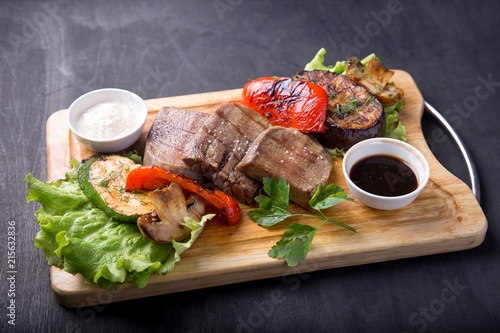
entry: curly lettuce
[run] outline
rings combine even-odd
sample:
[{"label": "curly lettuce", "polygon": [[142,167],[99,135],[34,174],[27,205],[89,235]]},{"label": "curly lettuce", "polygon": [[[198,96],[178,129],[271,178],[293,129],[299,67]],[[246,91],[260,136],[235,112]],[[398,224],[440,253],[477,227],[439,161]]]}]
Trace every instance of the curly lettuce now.
[{"label": "curly lettuce", "polygon": [[[321,48],[316,54],[312,60],[308,63],[306,65],[304,69],[307,70],[327,70],[339,74],[345,74],[347,61],[346,60],[340,61],[336,61],[336,65],[324,65],[324,58],[327,52],[324,48]],[[376,55],[373,53],[360,60],[362,64],[365,65],[373,58],[377,58]]]},{"label": "curly lettuce", "polygon": [[[399,111],[404,107],[404,101],[402,100],[393,105],[385,107],[384,108],[386,119],[386,127],[384,135],[386,137],[397,139],[402,141],[406,141],[406,129],[399,119]],[[335,65],[324,65],[326,52],[325,48],[321,48],[310,62],[306,64],[304,70],[327,70],[335,73],[344,75],[346,71],[346,60],[336,62]],[[363,65],[366,65],[372,58],[379,58],[373,53],[360,60]]]},{"label": "curly lettuce", "polygon": [[186,217],[185,224],[192,231],[189,240],[178,242],[174,241],[169,244],[159,244],[146,239],[141,234],[136,225],[118,222],[110,218],[102,211],[94,207],[80,189],[76,171],[77,162],[72,162],[74,168],[67,173],[65,179],[48,182],[40,181],[30,174],[24,178],[28,188],[26,200],[39,202],[42,206],[34,213],[40,229],[33,243],[44,252],[48,264],[59,267],[72,274],[82,273],[87,283],[95,283],[107,289],[115,288],[117,283],[130,281],[140,288],[145,287],[150,276],[155,273],[165,274],[171,271],[180,259],[180,255],[193,244],[203,229],[206,223],[213,215],[205,215],[200,222]]}]

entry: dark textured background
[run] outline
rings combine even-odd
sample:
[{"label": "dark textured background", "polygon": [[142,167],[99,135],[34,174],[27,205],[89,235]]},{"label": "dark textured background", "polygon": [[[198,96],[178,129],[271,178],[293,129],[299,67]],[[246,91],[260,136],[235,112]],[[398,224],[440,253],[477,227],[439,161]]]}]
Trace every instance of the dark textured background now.
[{"label": "dark textured background", "polygon": [[[0,166],[1,194],[0,331],[39,332],[139,332],[143,331],[224,332],[493,332],[500,327],[500,251],[498,247],[500,209],[498,203],[499,173],[500,35],[500,3],[496,1],[342,1],[256,1],[244,0],[188,1],[0,1]],[[242,87],[249,79],[270,75],[292,75],[303,67],[322,46],[327,49],[327,62],[343,59],[352,54],[362,57],[374,51],[387,67],[405,70],[412,75],[424,96],[451,121],[473,155],[481,178],[483,209],[490,223],[484,244],[472,250],[404,260],[337,269],[79,309],[65,309],[52,299],[48,268],[42,253],[32,245],[38,230],[32,213],[39,207],[25,202],[26,189],[23,180],[28,171],[45,180],[46,173],[45,122],[51,113],[66,107],[81,94],[97,88],[116,87],[132,90],[146,99]],[[429,146],[444,166],[468,183],[465,165],[459,151],[452,140],[436,135],[443,131],[432,118],[425,114],[422,123]],[[7,221],[16,222],[16,327],[7,324]],[[436,307],[448,282],[460,285],[455,298],[442,308]],[[399,6],[379,24],[375,18],[395,4]],[[456,109],[476,100],[467,112],[460,114]],[[430,306],[436,310],[425,316],[418,313]],[[276,294],[281,296],[274,306],[269,306],[271,297]],[[476,89],[489,95],[474,100]],[[482,86],[481,78],[491,82],[490,90]]]}]

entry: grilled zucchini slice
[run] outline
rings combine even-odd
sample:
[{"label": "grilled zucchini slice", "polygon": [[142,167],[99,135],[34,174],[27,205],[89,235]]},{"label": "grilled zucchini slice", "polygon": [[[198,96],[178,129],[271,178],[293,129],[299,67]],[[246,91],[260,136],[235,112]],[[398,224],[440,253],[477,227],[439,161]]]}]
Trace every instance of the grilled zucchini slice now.
[{"label": "grilled zucchini slice", "polygon": [[79,167],[78,172],[78,178],[80,186],[83,192],[89,199],[93,205],[102,210],[113,219],[124,222],[135,223],[140,216],[153,212],[153,205],[146,192],[135,192],[131,193],[124,190],[128,173],[132,170],[141,165],[126,157],[118,155],[95,155],[84,160]]}]

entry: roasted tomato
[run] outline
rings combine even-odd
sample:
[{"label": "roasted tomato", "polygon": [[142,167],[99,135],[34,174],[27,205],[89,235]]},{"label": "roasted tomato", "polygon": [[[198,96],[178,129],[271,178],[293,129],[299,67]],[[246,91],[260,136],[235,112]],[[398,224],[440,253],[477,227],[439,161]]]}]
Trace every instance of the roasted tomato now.
[{"label": "roasted tomato", "polygon": [[242,100],[243,104],[253,109],[268,119],[272,125],[294,128],[303,132],[321,132],[326,130],[325,123],[327,111],[328,99],[326,91],[321,87],[313,83],[306,80],[284,77],[263,77],[248,82],[243,89]]}]

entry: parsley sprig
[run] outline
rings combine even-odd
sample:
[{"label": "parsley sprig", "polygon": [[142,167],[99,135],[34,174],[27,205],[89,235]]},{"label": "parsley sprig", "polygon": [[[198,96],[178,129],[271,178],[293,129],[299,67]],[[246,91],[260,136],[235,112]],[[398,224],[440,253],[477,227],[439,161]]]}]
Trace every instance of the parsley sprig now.
[{"label": "parsley sprig", "polygon": [[264,178],[263,183],[263,188],[267,196],[262,194],[254,199],[259,203],[259,208],[249,211],[249,217],[263,227],[271,227],[291,217],[302,217],[321,220],[316,227],[298,223],[294,223],[290,224],[280,240],[272,247],[268,253],[270,257],[278,259],[285,259],[286,264],[291,267],[298,265],[306,257],[310,250],[313,239],[317,230],[326,222],[345,228],[351,231],[356,232],[355,228],[338,221],[336,221],[325,216],[322,210],[326,209],[346,201],[354,202],[354,199],[348,197],[343,189],[333,184],[324,187],[319,183],[316,193],[309,202],[310,207],[319,213],[317,215],[311,214],[303,214],[291,213],[289,209],[289,197],[290,185],[282,178],[278,179],[272,178]]}]

